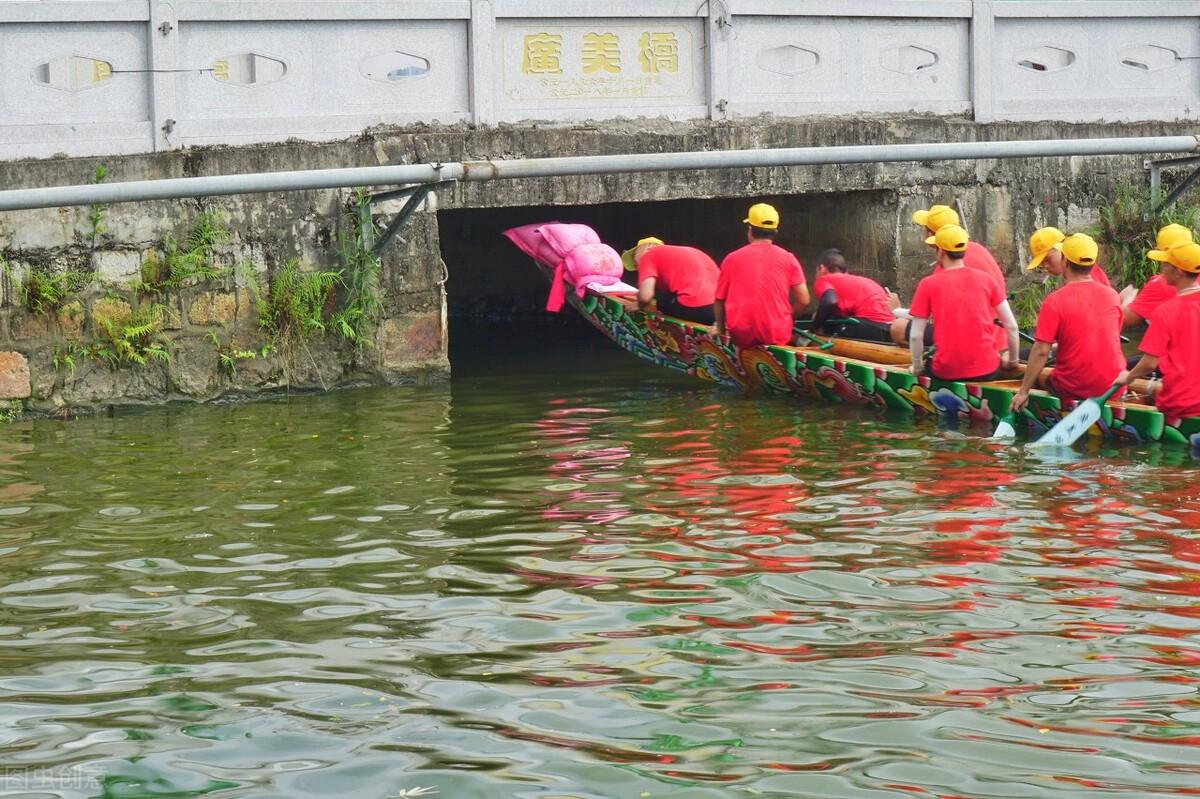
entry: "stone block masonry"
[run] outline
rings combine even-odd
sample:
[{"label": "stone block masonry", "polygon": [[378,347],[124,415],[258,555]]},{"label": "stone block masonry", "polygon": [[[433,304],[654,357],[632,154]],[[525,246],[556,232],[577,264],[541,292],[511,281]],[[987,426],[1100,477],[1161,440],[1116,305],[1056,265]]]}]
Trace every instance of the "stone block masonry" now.
[{"label": "stone block masonry", "polygon": [[[1120,183],[1145,180],[1138,156],[907,164],[875,164],[550,178],[458,184],[433,196],[383,255],[377,282],[381,310],[361,347],[335,335],[331,317],[345,300],[345,287],[331,289],[321,315],[328,332],[281,344],[263,327],[257,300],[294,260],[306,275],[343,269],[339,249],[353,192],[322,191],[121,205],[96,208],[48,209],[0,214],[0,254],[8,265],[0,277],[0,352],[16,355],[5,386],[27,405],[33,413],[174,400],[200,401],[286,390],[324,390],[343,385],[439,379],[449,375],[446,282],[479,290],[481,303],[502,303],[510,278],[511,252],[486,214],[511,222],[590,218],[587,209],[628,205],[627,225],[602,232],[616,241],[655,226],[667,200],[701,204],[673,223],[672,238],[720,253],[738,243],[743,204],[763,198],[780,206],[790,244],[807,261],[826,246],[839,245],[863,270],[907,294],[927,270],[929,254],[909,216],[916,207],[958,201],[974,238],[988,244],[1017,286],[1029,231],[1045,224],[1076,230],[1094,221],[1096,205]],[[0,186],[36,186],[86,182],[103,161],[110,181],[437,161],[880,143],[1160,135],[1192,132],[1185,123],[1070,124],[1066,122],[981,124],[958,118],[903,115],[866,119],[755,119],[724,122],[651,120],[474,127],[463,124],[378,130],[343,142],[282,144],[173,151],[145,155],[0,163]],[[186,248],[198,218],[218,213],[228,234],[213,245],[212,260],[220,275],[200,274],[148,293],[144,284],[148,267]],[[80,284],[39,314],[23,303],[21,288],[33,276]],[[151,324],[153,335],[124,352],[112,339],[116,319],[118,340]],[[456,239],[442,245],[441,211]]]},{"label": "stone block masonry", "polygon": [[[418,212],[381,260],[379,282],[383,311],[369,328],[369,339],[360,345],[336,334],[332,316],[345,304],[347,287],[336,281],[317,299],[313,316],[286,336],[264,324],[260,312],[279,288],[272,283],[288,263],[298,263],[301,276],[345,270],[339,251],[349,239],[347,208],[353,193],[329,191],[281,197],[242,197],[210,202],[177,202],[114,206],[103,209],[102,233],[94,233],[91,208],[37,211],[0,217],[0,253],[5,265],[0,286],[0,399],[16,399],[33,414],[83,413],[108,405],[248,397],[267,392],[327,390],[346,385],[395,383],[444,378],[448,372],[441,266],[435,274],[424,269],[428,246],[437,251],[436,217]],[[202,258],[190,251],[199,220],[219,219],[218,240]],[[40,308],[28,299],[31,291],[43,299]]]}]

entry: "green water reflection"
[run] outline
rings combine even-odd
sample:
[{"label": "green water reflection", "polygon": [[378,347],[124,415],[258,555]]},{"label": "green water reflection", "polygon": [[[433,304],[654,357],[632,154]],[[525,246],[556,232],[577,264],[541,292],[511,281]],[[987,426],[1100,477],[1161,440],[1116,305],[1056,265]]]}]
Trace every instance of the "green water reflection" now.
[{"label": "green water reflection", "polygon": [[1076,459],[1040,460],[969,434],[790,400],[732,396],[636,363],[597,340],[492,341],[482,354],[463,356],[453,387],[359,391],[235,406],[132,411],[69,423],[43,421],[6,427],[0,449],[0,796],[393,797],[425,787],[444,797],[1148,797],[1194,795],[1200,782],[1200,559],[1196,464],[1185,450],[1114,450]]}]

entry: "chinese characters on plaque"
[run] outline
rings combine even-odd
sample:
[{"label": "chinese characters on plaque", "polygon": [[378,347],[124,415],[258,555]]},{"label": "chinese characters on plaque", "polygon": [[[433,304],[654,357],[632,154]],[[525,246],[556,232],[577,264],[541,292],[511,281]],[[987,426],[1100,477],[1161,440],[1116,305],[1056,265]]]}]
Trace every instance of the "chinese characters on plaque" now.
[{"label": "chinese characters on plaque", "polygon": [[[611,99],[634,98],[657,99],[674,98],[687,103],[697,88],[693,85],[692,38],[691,31],[633,27],[626,25],[600,30],[561,26],[531,31],[527,29],[507,38],[505,73],[506,95],[517,100],[550,99]],[[512,57],[516,48],[520,51],[518,59]],[[519,72],[511,68],[519,64]]]}]

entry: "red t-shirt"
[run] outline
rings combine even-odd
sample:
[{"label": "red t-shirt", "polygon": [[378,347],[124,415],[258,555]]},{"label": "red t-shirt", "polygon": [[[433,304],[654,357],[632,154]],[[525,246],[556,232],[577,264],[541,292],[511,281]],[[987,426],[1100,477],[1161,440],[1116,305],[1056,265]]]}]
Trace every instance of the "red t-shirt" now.
[{"label": "red t-shirt", "polygon": [[638,263],[638,283],[649,278],[656,278],[656,290],[675,294],[678,302],[682,305],[690,307],[700,307],[712,304],[720,271],[714,260],[704,252],[693,247],[674,245],[659,245],[645,251]]},{"label": "red t-shirt", "polygon": [[956,268],[948,270],[940,270],[920,281],[910,307],[910,316],[933,320],[935,353],[933,359],[933,369],[941,377],[948,379],[974,377],[992,372],[999,367],[1000,359],[994,343],[995,308],[1005,300],[1004,291],[996,281],[977,269]]},{"label": "red t-shirt", "polygon": [[1176,295],[1177,289],[1166,283],[1161,274],[1156,274],[1147,281],[1130,304],[1129,309],[1143,318],[1149,320],[1157,308]]},{"label": "red t-shirt", "polygon": [[793,313],[789,288],[806,283],[802,266],[793,254],[772,243],[746,244],[728,255],[722,261],[715,297],[725,302],[725,327],[735,344],[744,347],[765,344],[789,344],[793,337]]},{"label": "red t-shirt", "polygon": [[894,317],[887,305],[887,295],[883,288],[875,281],[864,276],[838,272],[831,272],[816,279],[813,289],[814,299],[818,300],[827,291],[832,290],[836,293],[838,313],[844,316],[851,316],[874,322],[889,324],[893,321]]},{"label": "red t-shirt", "polygon": [[1051,381],[1063,400],[1078,400],[1104,393],[1125,366],[1125,358],[1119,345],[1122,314],[1117,293],[1111,287],[1102,285],[1094,280],[1066,284],[1046,297],[1039,312],[1035,335],[1038,341],[1059,344]]},{"label": "red t-shirt", "polygon": [[[963,262],[966,267],[980,271],[998,282],[1002,294],[1007,297],[1006,281],[1003,272],[989,250],[977,241],[969,241],[964,253]],[[1007,349],[1007,335],[1002,326],[995,324],[999,317],[994,317],[995,330],[993,336],[997,352]],[[940,264],[935,264],[933,274],[942,271]]]},{"label": "red t-shirt", "polygon": [[1106,287],[1111,287],[1111,282],[1105,271],[1103,269],[1099,264],[1094,264],[1091,270],[1091,277],[1094,282]]},{"label": "red t-shirt", "polygon": [[1200,415],[1200,293],[1190,293],[1167,300],[1153,313],[1148,330],[1140,345],[1142,352],[1159,358],[1159,368],[1163,376],[1163,384],[1156,401],[1158,409],[1169,419]]},{"label": "red t-shirt", "polygon": [[963,261],[965,266],[982,271],[990,275],[999,282],[1002,290],[1006,290],[1006,282],[1003,272],[989,250],[977,241],[970,241],[964,253]]}]

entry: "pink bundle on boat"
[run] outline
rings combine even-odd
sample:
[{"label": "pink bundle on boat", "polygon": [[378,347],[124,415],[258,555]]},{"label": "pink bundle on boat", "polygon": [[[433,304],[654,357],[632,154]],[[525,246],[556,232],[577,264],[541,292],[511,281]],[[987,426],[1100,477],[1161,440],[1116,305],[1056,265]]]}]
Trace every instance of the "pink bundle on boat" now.
[{"label": "pink bundle on boat", "polygon": [[578,296],[582,297],[589,283],[606,286],[618,283],[625,272],[619,255],[611,246],[601,243],[595,231],[586,225],[555,223],[527,225],[505,231],[504,235],[524,252],[542,264],[553,267],[555,271],[546,307],[550,311],[560,311],[565,299],[565,284],[570,282]]}]

